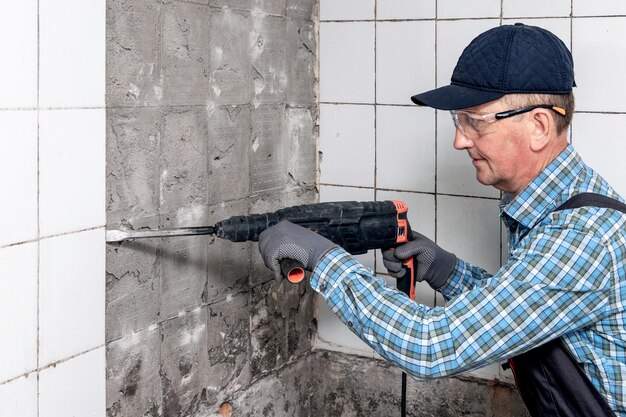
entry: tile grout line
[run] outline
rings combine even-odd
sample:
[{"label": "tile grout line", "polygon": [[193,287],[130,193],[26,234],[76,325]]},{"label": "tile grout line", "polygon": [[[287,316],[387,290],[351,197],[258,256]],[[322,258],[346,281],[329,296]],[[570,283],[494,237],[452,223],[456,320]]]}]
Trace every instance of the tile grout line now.
[{"label": "tile grout line", "polygon": [[41,56],[40,49],[40,0],[37,0],[36,10],[37,32],[37,77],[36,84],[37,96],[36,100],[37,114],[36,118],[37,124],[37,197],[36,203],[37,205],[37,286],[36,295],[37,311],[36,326],[37,330],[36,339],[36,365],[37,369],[36,378],[36,415],[39,416],[40,412],[39,406],[40,392],[40,375],[39,371],[40,361],[40,286],[41,265],[40,217],[40,124],[40,60]]}]

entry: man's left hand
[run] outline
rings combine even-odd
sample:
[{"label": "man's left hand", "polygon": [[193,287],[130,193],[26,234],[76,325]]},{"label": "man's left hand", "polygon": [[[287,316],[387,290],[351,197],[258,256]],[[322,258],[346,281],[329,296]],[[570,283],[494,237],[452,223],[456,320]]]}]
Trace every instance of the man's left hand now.
[{"label": "man's left hand", "polygon": [[260,234],[259,239],[259,250],[266,266],[274,271],[277,278],[281,278],[280,261],[284,259],[292,259],[301,262],[305,269],[309,271],[313,271],[320,260],[328,251],[338,246],[338,245],[318,234],[310,230],[287,221],[281,221],[281,222],[267,229]]}]

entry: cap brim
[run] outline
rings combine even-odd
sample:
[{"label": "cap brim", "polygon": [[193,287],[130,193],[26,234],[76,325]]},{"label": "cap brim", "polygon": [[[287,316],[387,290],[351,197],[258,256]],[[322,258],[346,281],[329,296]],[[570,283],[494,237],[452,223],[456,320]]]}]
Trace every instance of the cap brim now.
[{"label": "cap brim", "polygon": [[478,90],[458,85],[449,85],[412,96],[411,99],[415,104],[422,106],[426,106],[441,110],[456,110],[469,108],[495,100],[502,97],[503,93]]}]

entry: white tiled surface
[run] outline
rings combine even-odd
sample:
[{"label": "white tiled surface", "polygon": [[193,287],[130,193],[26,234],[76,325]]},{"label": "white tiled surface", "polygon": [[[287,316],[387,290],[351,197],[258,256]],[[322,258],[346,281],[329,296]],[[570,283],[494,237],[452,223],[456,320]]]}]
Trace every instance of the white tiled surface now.
[{"label": "white tiled surface", "polygon": [[40,255],[40,366],[80,353],[104,344],[104,310],[105,292],[104,283],[105,259],[104,228],[41,240]]},{"label": "white tiled surface", "polygon": [[38,247],[37,243],[30,243],[0,249],[0,317],[3,317],[0,321],[0,340],[0,381],[4,381],[37,369],[37,267]]},{"label": "white tiled surface", "polygon": [[56,0],[56,1],[39,1],[40,47],[40,107],[104,107],[105,101],[105,3],[101,0]]},{"label": "white tiled surface", "polygon": [[434,110],[415,106],[410,107],[388,106],[376,106],[376,124],[377,140],[376,145],[377,187],[407,191],[435,192],[435,171]]},{"label": "white tiled surface", "polygon": [[572,8],[574,16],[599,16],[622,15],[626,15],[626,2],[613,0],[596,0],[592,1],[584,0],[572,0],[573,7]]},{"label": "white tiled surface", "polygon": [[320,23],[320,79],[326,80],[320,86],[320,101],[325,102],[360,103],[372,103],[374,99],[375,80],[374,71],[374,23],[364,22],[349,22],[345,23]]},{"label": "white tiled surface", "polygon": [[409,19],[433,19],[435,16],[435,0],[377,0],[376,7],[377,20],[394,19],[400,19],[404,20]]},{"label": "white tiled surface", "polygon": [[0,37],[2,44],[2,65],[0,65],[0,108],[32,108],[37,107],[37,0],[21,0],[10,5],[7,11],[7,4],[3,4],[0,16]]},{"label": "white tiled surface", "polygon": [[320,0],[320,20],[370,20],[374,19],[375,7],[375,0]]},{"label": "white tiled surface", "polygon": [[553,0],[548,2],[544,0],[502,0],[502,10],[504,18],[515,17],[567,17],[570,15],[571,7],[571,0]]},{"label": "white tiled surface", "polygon": [[626,112],[626,104],[622,98],[626,93],[626,83],[624,83],[624,75],[626,71],[626,45],[624,41],[626,34],[626,17],[617,17],[613,18],[600,18],[574,19],[572,31],[573,47],[573,54],[575,61],[575,76],[578,87],[575,91],[578,111],[601,111]]},{"label": "white tiled surface", "polygon": [[49,110],[40,112],[40,233],[45,236],[105,225],[105,109],[79,109],[77,110]]},{"label": "white tiled surface", "polygon": [[83,416],[96,417],[105,417],[106,413],[105,394],[105,348],[102,347],[44,370],[40,373],[39,402],[39,417]]},{"label": "white tiled surface", "polygon": [[[22,417],[59,416],[105,416],[104,333],[104,268],[105,122],[105,20],[106,2],[102,0],[63,0],[52,2],[22,0],[4,4],[0,16],[0,46],[3,52],[3,62],[0,69],[0,265],[0,416]],[[73,380],[66,377],[72,363],[82,363]],[[77,241],[67,253],[59,246],[61,241]],[[80,353],[99,347],[98,363],[94,362],[94,355]],[[52,359],[61,361],[48,369],[43,362]],[[49,108],[71,108],[53,112]],[[80,354],[68,362],[69,356]]]},{"label": "white tiled surface", "polygon": [[29,374],[28,376],[17,379],[5,384],[0,385],[0,415],[8,417],[37,417],[37,378],[36,374]]},{"label": "white tiled surface", "polygon": [[471,18],[500,17],[501,0],[495,0],[469,1],[463,0],[437,0],[437,17],[441,19],[454,18]]},{"label": "white tiled surface", "polygon": [[0,246],[35,239],[37,235],[37,111],[0,111],[0,165],[2,172],[0,176],[0,190],[2,190],[2,196],[0,200]]},{"label": "white tiled surface", "polygon": [[[374,106],[368,105],[341,105],[321,104],[320,109],[320,152],[322,153],[320,165],[321,173],[321,182],[329,184],[373,187],[374,183]],[[359,158],[350,157],[358,152]]]},{"label": "white tiled surface", "polygon": [[[574,120],[573,129],[573,144],[580,154],[584,161],[602,175],[622,196],[626,196],[626,170],[624,162],[624,155],[626,155],[626,114],[577,114]],[[616,150],[613,152],[597,152],[600,146],[607,150]]]},{"label": "white tiled surface", "polygon": [[[417,21],[413,22],[383,22],[377,24],[376,45],[376,102],[384,104],[412,104],[410,97],[415,93],[429,89],[434,88],[435,84],[435,28],[434,21]],[[417,38],[421,42],[414,42]]]}]

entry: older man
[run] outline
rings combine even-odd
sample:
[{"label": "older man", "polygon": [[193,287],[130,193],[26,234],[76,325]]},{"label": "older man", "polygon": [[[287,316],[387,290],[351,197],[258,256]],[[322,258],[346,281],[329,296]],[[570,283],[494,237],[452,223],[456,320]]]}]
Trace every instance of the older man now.
[{"label": "older man", "polygon": [[262,233],[259,247],[266,264],[277,272],[278,259],[297,258],[312,272],[311,287],[320,293],[340,319],[376,351],[417,378],[444,377],[510,359],[522,397],[533,415],[577,416],[626,415],[626,307],[626,218],[620,196],[595,172],[586,165],[566,139],[574,108],[574,75],[571,54],[558,38],[542,28],[517,24],[493,28],[474,39],[460,57],[449,85],[411,97],[416,104],[450,111],[456,128],[454,148],[467,151],[475,168],[478,182],[502,190],[501,218],[509,233],[509,260],[493,275],[458,258],[415,231],[411,242],[384,252],[384,262],[391,275],[401,277],[403,260],[414,256],[418,280],[425,280],[448,300],[444,307],[429,308],[408,299],[331,242],[304,228],[283,222]]}]

